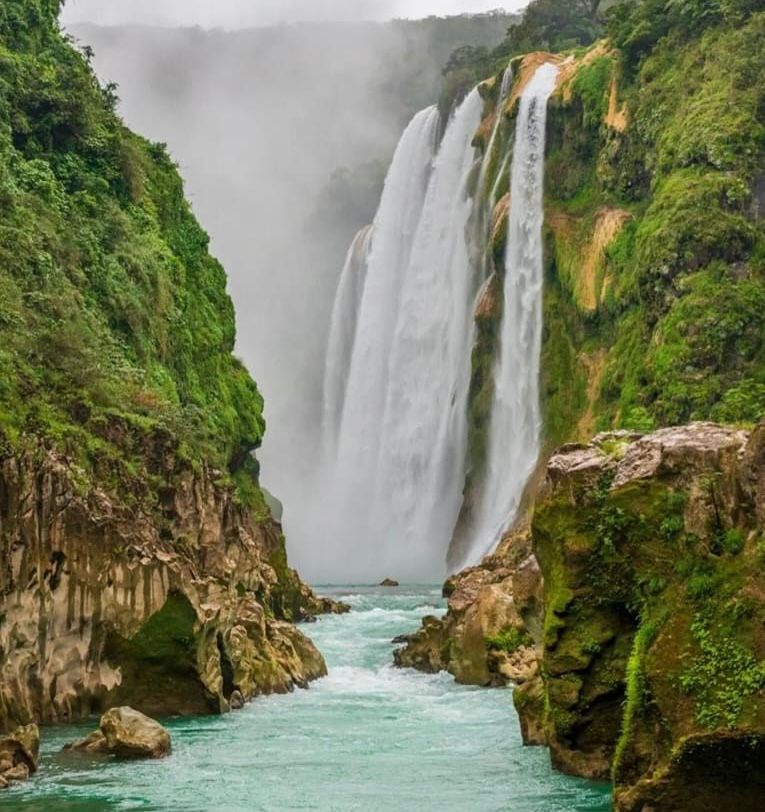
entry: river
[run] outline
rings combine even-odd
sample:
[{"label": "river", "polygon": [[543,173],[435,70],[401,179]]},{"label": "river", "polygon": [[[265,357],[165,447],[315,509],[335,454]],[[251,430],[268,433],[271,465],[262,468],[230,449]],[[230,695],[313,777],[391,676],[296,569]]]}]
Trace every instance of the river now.
[{"label": "river", "polygon": [[62,744],[93,729],[95,724],[44,729],[40,771],[31,780],[0,794],[0,810],[28,810],[32,812],[93,812],[137,810],[163,812],[415,812],[602,812],[610,809],[609,787],[553,773],[545,748],[523,748],[510,690],[470,688],[456,685],[449,675],[425,675],[391,667],[392,637],[415,629],[423,615],[443,612],[443,601],[436,587],[386,589],[332,587],[318,590],[351,603],[354,611],[350,615],[326,617],[305,628],[326,657],[330,674],[306,691],[257,699],[243,710],[223,717],[163,719],[171,732],[174,751],[169,759],[157,762],[121,763],[61,753]]}]

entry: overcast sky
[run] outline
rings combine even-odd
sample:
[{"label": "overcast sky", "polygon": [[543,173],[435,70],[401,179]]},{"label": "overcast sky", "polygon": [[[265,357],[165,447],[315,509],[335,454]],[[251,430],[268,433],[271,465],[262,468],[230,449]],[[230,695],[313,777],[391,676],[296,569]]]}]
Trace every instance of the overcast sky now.
[{"label": "overcast sky", "polygon": [[302,20],[383,20],[399,17],[419,18],[433,14],[444,15],[484,12],[498,7],[516,10],[526,5],[528,0],[66,0],[63,17],[64,23],[89,22],[110,25],[131,22],[159,25],[199,25],[205,27],[239,28]]}]

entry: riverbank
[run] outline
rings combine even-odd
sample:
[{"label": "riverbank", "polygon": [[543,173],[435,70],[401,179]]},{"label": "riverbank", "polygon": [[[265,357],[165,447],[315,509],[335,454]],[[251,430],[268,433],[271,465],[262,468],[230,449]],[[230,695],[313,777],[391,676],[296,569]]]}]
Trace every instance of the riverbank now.
[{"label": "riverbank", "polygon": [[34,812],[207,812],[224,808],[229,812],[312,810],[319,812],[388,812],[392,810],[426,812],[606,812],[610,807],[608,787],[553,773],[545,749],[523,747],[509,691],[460,687],[446,674],[429,676],[391,667],[392,637],[411,630],[425,614],[439,614],[445,609],[438,587],[352,588],[319,589],[352,605],[351,615],[324,617],[305,629],[325,656],[330,674],[306,691],[257,699],[240,712],[222,716],[163,720],[173,735],[174,754],[164,762],[120,763],[61,754],[61,746],[82,731],[68,727],[44,729],[41,770],[35,779],[0,796],[0,809]]}]

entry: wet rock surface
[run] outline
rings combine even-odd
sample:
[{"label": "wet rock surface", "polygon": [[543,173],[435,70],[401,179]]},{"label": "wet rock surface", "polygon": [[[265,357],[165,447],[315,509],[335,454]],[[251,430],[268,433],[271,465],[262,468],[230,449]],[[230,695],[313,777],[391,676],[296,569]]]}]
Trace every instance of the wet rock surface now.
[{"label": "wet rock surface", "polygon": [[590,777],[614,778],[616,810],[756,809],[762,802],[762,762],[756,766],[765,727],[765,586],[762,563],[763,425],[751,432],[709,423],[694,423],[639,436],[622,433],[603,433],[586,445],[565,447],[550,459],[546,481],[537,499],[532,527],[534,552],[543,572],[545,605],[540,678],[534,697],[515,694],[526,738],[531,742],[543,741],[550,746],[554,765],[567,772]]},{"label": "wet rock surface", "polygon": [[19,727],[10,733],[0,737],[0,789],[8,788],[13,782],[26,780],[37,771],[39,755],[40,737],[38,726],[31,724]]},{"label": "wet rock surface", "polygon": [[448,611],[442,619],[430,616],[423,619],[421,629],[401,640],[406,645],[393,653],[396,666],[413,668],[431,673],[447,669],[459,683],[487,686],[498,686],[528,681],[536,674],[537,658],[527,624],[538,625],[535,618],[541,598],[541,581],[538,567],[531,554],[531,541],[528,524],[507,535],[496,554],[485,559],[481,566],[468,569],[449,579],[444,586],[444,593],[448,600]]},{"label": "wet rock surface", "polygon": [[314,595],[287,565],[281,528],[269,515],[255,516],[240,503],[232,486],[216,470],[203,466],[197,470],[180,460],[173,439],[162,436],[147,451],[147,467],[153,472],[152,489],[139,482],[121,482],[121,492],[86,484],[89,478],[67,457],[35,444],[26,452],[0,456],[0,609],[6,621],[0,626],[0,730],[31,722],[52,723],[74,721],[111,706],[128,705],[151,715],[220,713],[235,689],[246,699],[263,693],[286,692],[326,673],[324,662],[313,644],[293,623],[326,612],[346,611],[342,605]]},{"label": "wet rock surface", "polygon": [[69,745],[65,748],[70,751],[113,756],[123,759],[157,759],[167,757],[171,752],[171,738],[168,732],[156,721],[129,707],[112,708],[101,717],[99,729],[82,740]]}]

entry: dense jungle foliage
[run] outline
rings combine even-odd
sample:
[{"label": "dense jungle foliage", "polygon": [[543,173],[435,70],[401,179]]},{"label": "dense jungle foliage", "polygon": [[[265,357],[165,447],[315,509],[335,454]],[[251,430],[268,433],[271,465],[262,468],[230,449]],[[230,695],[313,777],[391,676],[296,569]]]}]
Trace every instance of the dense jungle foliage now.
[{"label": "dense jungle foliage", "polygon": [[223,269],[208,253],[208,240],[185,200],[182,182],[164,146],[148,142],[127,130],[116,113],[115,87],[100,87],[88,61],[58,30],[58,0],[4,0],[0,9],[0,438],[11,447],[26,435],[46,437],[86,465],[105,456],[124,459],[125,449],[114,444],[162,430],[180,440],[180,452],[192,461],[204,458],[231,470],[255,464],[246,453],[260,443],[264,429],[261,397],[248,373],[232,354],[236,324]]},{"label": "dense jungle foliage", "polygon": [[441,100],[441,110],[447,112],[456,99],[462,96],[478,82],[504,68],[512,57],[532,51],[541,50],[556,52],[590,44],[603,34],[604,26],[604,12],[615,0],[535,0],[528,5],[521,18],[510,26],[503,41],[494,47],[464,45],[453,52],[443,71],[444,79]]},{"label": "dense jungle foliage", "polygon": [[[600,291],[601,305],[587,328],[599,332],[610,353],[599,404],[600,424],[621,423],[628,426],[663,425],[705,418],[734,422],[753,422],[765,415],[765,231],[762,211],[765,204],[765,16],[763,0],[645,0],[616,7],[609,15],[608,31],[618,52],[614,69],[621,73],[620,104],[624,105],[627,124],[623,134],[603,126],[603,119],[587,118],[587,104],[605,105],[610,77],[601,78],[599,95],[582,91],[583,121],[600,147],[593,170],[565,205],[590,198],[585,208],[617,204],[633,216],[606,254],[604,273],[612,283]],[[597,82],[595,63],[581,83]]]}]

